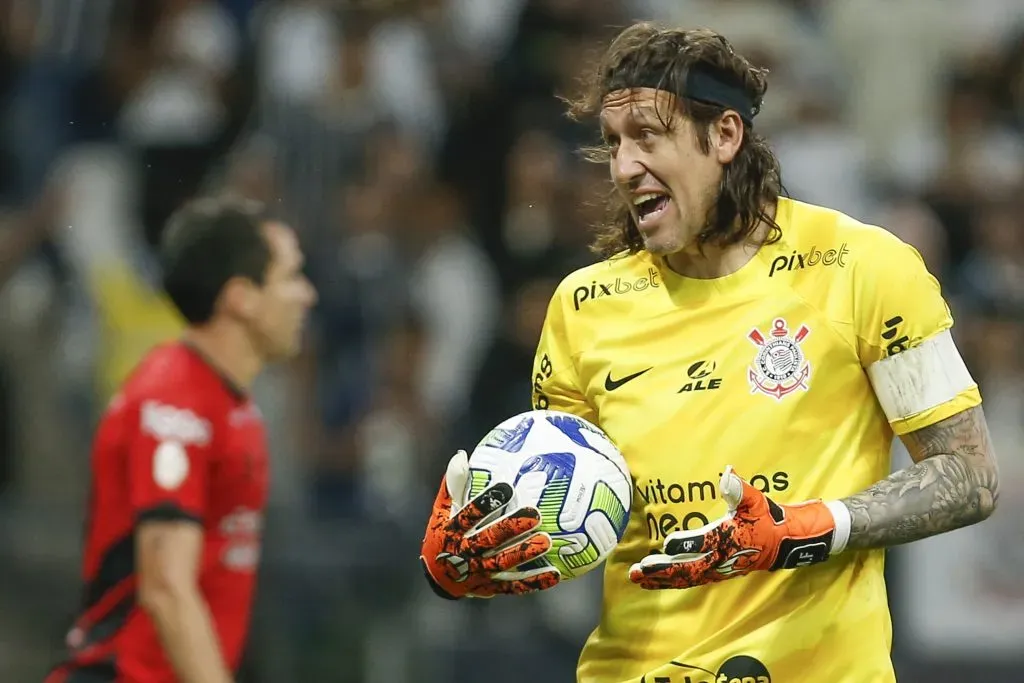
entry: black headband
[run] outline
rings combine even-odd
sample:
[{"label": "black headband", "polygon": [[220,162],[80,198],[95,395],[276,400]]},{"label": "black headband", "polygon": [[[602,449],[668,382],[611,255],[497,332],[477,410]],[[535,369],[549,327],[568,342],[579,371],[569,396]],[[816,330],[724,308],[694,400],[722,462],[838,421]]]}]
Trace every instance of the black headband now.
[{"label": "black headband", "polygon": [[[674,95],[707,104],[718,106],[736,111],[745,124],[750,126],[758,111],[750,97],[744,92],[742,88],[728,82],[712,71],[704,68],[697,67],[688,69],[684,92],[673,92]],[[624,79],[614,79],[607,91],[612,92],[620,89],[635,88],[649,88],[671,92],[666,86],[666,74],[660,70],[646,69],[623,83]]]}]

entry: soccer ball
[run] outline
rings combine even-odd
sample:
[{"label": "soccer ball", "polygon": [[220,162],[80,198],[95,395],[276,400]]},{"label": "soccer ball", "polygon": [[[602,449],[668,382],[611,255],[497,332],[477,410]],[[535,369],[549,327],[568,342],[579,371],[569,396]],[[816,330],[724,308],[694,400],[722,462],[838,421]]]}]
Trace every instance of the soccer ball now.
[{"label": "soccer ball", "polygon": [[552,546],[545,555],[521,566],[517,572],[551,566],[559,568],[563,581],[579,577],[601,564],[623,536],[628,519],[632,492],[631,478],[623,456],[602,430],[588,421],[567,413],[549,410],[534,410],[517,415],[502,422],[489,432],[469,456],[470,478],[467,502],[494,483],[505,482],[513,484],[515,495],[504,512],[528,505],[536,507],[541,513],[540,530],[550,534]]}]

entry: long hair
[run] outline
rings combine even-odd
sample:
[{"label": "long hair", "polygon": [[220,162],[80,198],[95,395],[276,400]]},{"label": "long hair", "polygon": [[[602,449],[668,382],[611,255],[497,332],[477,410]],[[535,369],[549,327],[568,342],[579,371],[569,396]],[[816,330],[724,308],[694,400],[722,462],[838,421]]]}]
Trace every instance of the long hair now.
[{"label": "long hair", "polygon": [[[604,96],[619,89],[637,87],[651,73],[658,74],[659,89],[674,93],[684,93],[689,73],[695,66],[711,71],[732,85],[739,87],[753,104],[753,114],[760,109],[767,86],[767,70],[757,68],[736,52],[724,37],[710,30],[667,30],[650,23],[637,23],[623,30],[613,41],[594,69],[584,77],[582,90],[576,98],[565,98],[569,117],[576,121],[590,120],[599,114]],[[778,161],[766,141],[747,122],[739,150],[733,160],[725,166],[717,198],[697,239],[699,245],[727,246],[747,240],[762,221],[771,226],[765,242],[772,243],[781,238],[781,229],[765,209],[782,194],[781,174]],[[626,202],[613,190],[609,197],[606,217],[597,227],[592,249],[605,258],[623,251],[635,253],[643,249],[643,241]],[[700,149],[706,154],[710,152],[710,128],[726,111],[726,107],[677,96],[677,109],[664,124],[671,129],[673,115],[677,113],[692,121]],[[586,159],[596,163],[607,163],[610,157],[608,145],[584,148]]]}]

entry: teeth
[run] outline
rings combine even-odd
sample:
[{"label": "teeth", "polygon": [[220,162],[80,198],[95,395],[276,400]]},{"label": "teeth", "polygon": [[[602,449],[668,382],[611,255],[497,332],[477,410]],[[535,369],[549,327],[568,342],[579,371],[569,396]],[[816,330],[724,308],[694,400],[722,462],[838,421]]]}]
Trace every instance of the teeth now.
[{"label": "teeth", "polygon": [[646,201],[664,196],[658,193],[645,193],[647,194],[640,195],[634,198],[634,205],[638,205]]}]

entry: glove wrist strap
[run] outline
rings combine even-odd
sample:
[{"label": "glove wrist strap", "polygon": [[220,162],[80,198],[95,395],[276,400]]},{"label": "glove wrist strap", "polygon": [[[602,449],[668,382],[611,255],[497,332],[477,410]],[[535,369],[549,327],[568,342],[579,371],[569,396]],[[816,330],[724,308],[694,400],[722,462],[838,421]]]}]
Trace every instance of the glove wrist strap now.
[{"label": "glove wrist strap", "polygon": [[845,549],[850,537],[852,525],[852,517],[850,511],[844,503],[837,500],[825,502],[832,515],[835,525],[832,543],[829,555],[836,555],[840,553]]}]

